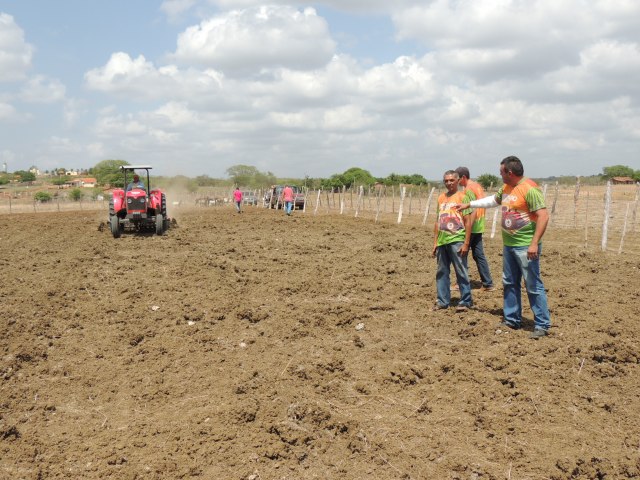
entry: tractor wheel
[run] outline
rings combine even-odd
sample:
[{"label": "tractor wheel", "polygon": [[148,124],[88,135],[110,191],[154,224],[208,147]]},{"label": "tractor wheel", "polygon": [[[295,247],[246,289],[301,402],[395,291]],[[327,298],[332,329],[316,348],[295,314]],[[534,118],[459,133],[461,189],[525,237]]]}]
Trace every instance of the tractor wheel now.
[{"label": "tractor wheel", "polygon": [[110,216],[110,226],[112,234],[114,238],[119,238],[121,235],[121,228],[118,216],[117,215],[114,215]]},{"label": "tractor wheel", "polygon": [[166,219],[167,217],[166,198],[166,196],[163,192],[161,195],[161,212],[164,218]]},{"label": "tractor wheel", "polygon": [[165,229],[164,226],[165,226],[164,221],[164,217],[162,214],[158,214],[157,216],[156,214],[156,234],[159,235],[163,235]]}]

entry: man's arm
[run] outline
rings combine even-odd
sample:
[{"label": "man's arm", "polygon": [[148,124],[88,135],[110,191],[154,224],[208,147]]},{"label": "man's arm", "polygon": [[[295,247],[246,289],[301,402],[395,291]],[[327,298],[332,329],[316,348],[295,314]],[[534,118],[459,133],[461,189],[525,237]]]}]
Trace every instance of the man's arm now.
[{"label": "man's arm", "polygon": [[534,259],[538,258],[539,243],[544,235],[549,220],[549,216],[548,212],[546,208],[543,208],[536,211],[535,212],[538,218],[537,219],[535,231],[530,245],[527,251],[527,257],[530,259]]},{"label": "man's arm", "polygon": [[465,239],[459,253],[463,257],[467,255],[470,247],[470,242],[473,220],[475,216],[475,212],[471,213],[472,214],[463,215],[463,221],[465,229]]},{"label": "man's arm", "polygon": [[492,208],[497,206],[501,204],[501,201],[499,200],[497,195],[491,195],[480,199],[474,200],[467,203],[457,204],[454,208],[459,211],[468,209],[469,208]]}]

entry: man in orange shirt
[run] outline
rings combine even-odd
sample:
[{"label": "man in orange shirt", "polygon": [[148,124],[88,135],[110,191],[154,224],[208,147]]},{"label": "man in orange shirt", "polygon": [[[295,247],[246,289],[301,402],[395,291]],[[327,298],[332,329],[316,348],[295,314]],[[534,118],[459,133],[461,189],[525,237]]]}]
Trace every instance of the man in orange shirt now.
[{"label": "man in orange shirt", "polygon": [[463,202],[454,208],[465,212],[468,208],[489,208],[502,205],[503,271],[503,325],[513,329],[521,328],[522,315],[521,286],[523,278],[534,321],[534,329],[529,338],[538,339],[548,335],[551,324],[546,292],[541,276],[540,261],[542,239],[549,221],[549,217],[542,192],[535,182],[524,176],[524,168],[520,159],[514,156],[510,156],[503,159],[500,164],[500,174],[504,183],[496,194],[469,202]]},{"label": "man in orange shirt", "polygon": [[[470,244],[470,249],[481,279],[483,290],[487,291],[491,291],[495,289],[488,262],[485,255],[483,247],[483,235],[485,228],[485,209],[481,208],[477,208],[472,212],[471,217],[472,226]],[[464,191],[468,196],[470,201],[480,199],[485,197],[485,193],[482,186],[478,183],[470,179],[470,173],[468,167],[459,167],[455,170],[459,177],[459,185],[464,186]]]},{"label": "man in orange shirt", "polygon": [[437,301],[432,310],[448,309],[451,301],[450,278],[451,265],[453,266],[460,291],[460,299],[456,308],[456,312],[465,312],[473,305],[470,285],[467,268],[467,256],[469,248],[471,223],[470,216],[471,210],[460,211],[455,208],[457,204],[470,202],[468,196],[458,190],[459,177],[457,173],[451,169],[444,173],[443,181],[447,190],[439,196],[437,202],[436,221],[434,225],[434,241],[432,256],[437,258],[436,284],[437,296]]}]

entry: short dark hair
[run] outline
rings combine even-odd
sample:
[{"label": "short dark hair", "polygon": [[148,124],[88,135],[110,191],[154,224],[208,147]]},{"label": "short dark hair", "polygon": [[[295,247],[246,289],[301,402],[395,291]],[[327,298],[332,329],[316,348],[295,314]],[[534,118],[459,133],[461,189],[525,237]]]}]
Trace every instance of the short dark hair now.
[{"label": "short dark hair", "polygon": [[461,167],[463,166],[456,168],[455,172],[459,175],[460,178],[465,177],[468,179],[470,178],[470,173],[468,168],[466,167]]},{"label": "short dark hair", "polygon": [[514,156],[508,156],[501,161],[501,165],[504,165],[507,172],[511,172],[517,176],[524,176],[524,168],[521,161],[518,157]]},{"label": "short dark hair", "polygon": [[443,174],[443,178],[448,175],[454,175],[458,178],[459,178],[459,174],[454,170],[448,170]]}]

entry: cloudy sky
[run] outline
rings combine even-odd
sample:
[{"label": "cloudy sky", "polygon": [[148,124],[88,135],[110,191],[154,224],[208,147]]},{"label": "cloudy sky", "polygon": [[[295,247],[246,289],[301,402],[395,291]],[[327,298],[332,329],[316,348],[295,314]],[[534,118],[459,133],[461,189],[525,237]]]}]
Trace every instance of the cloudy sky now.
[{"label": "cloudy sky", "polygon": [[636,0],[331,0],[309,3],[292,0],[266,4],[251,0],[108,0],[0,0],[0,158],[10,172],[35,165],[42,170],[87,168],[104,159],[123,159],[133,164],[152,163],[155,174],[224,177],[228,167],[243,163],[282,177],[328,176],[354,166],[367,169],[375,176],[419,173],[430,179],[440,178],[445,169],[467,165],[473,176],[498,172],[499,159],[512,154],[520,156],[530,177],[601,174],[603,166],[624,164],[640,170],[640,2]]}]

